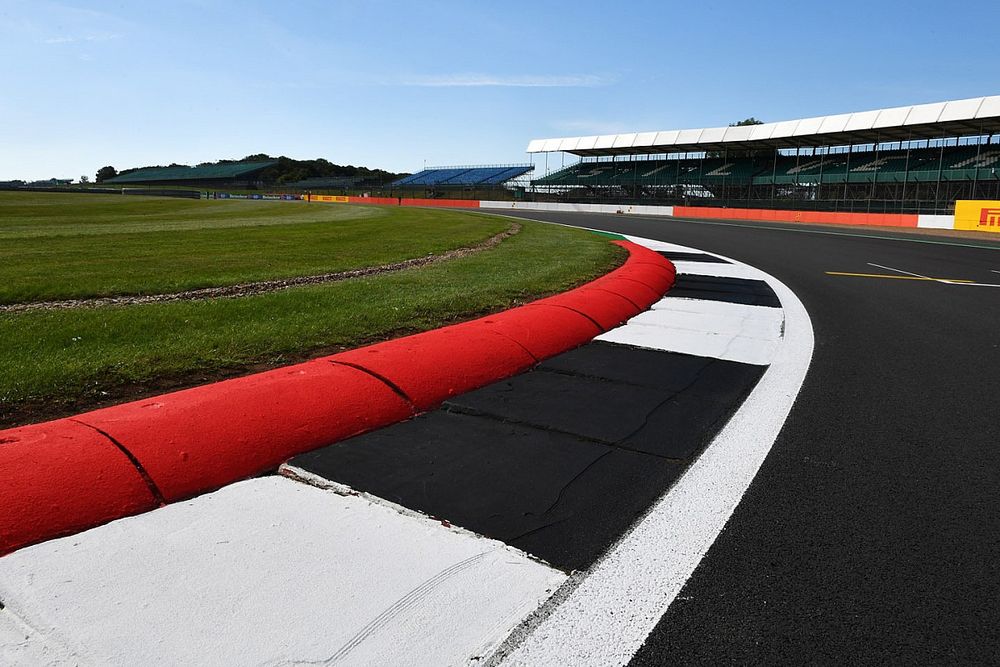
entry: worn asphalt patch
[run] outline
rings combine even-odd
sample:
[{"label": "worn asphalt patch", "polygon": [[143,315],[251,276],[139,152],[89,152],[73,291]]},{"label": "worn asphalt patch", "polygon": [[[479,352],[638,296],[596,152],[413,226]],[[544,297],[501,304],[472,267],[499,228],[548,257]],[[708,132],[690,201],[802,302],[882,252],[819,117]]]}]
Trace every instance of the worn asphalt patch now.
[{"label": "worn asphalt patch", "polygon": [[763,372],[763,367],[597,342],[548,360],[540,368],[451,399],[443,408],[417,418],[293,458],[289,465],[513,545],[566,571],[585,569],[599,558],[669,486],[735,410]]}]

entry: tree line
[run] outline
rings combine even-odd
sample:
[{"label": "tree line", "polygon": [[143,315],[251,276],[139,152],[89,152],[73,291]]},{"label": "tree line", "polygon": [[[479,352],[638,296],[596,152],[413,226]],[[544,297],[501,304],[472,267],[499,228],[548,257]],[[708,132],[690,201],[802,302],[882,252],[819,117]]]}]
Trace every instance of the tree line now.
[{"label": "tree line", "polygon": [[[222,160],[197,164],[198,167],[207,166],[272,161],[277,162],[261,172],[260,179],[269,184],[286,184],[313,178],[331,177],[355,179],[358,183],[369,184],[386,184],[409,174],[349,165],[337,165],[323,158],[308,160],[296,160],[285,156],[273,157],[266,154],[253,154],[237,160]],[[97,171],[95,180],[100,183],[119,175],[123,175],[143,169],[151,168],[184,167],[189,165],[173,163],[168,165],[154,165],[125,169],[118,171],[112,166],[105,166]]]}]

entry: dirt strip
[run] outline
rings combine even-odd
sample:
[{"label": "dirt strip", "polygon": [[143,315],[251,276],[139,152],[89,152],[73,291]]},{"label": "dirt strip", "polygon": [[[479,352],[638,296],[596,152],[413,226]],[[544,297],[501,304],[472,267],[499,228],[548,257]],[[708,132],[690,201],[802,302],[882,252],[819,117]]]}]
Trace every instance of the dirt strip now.
[{"label": "dirt strip", "polygon": [[120,296],[9,304],[0,304],[0,313],[14,313],[41,310],[52,310],[171,302],[243,297],[264,294],[294,287],[323,284],[356,278],[390,273],[434,264],[463,257],[495,247],[508,238],[520,232],[522,227],[519,223],[514,223],[507,229],[475,245],[393,263],[325,274],[263,281],[216,287],[197,289],[165,294]]}]

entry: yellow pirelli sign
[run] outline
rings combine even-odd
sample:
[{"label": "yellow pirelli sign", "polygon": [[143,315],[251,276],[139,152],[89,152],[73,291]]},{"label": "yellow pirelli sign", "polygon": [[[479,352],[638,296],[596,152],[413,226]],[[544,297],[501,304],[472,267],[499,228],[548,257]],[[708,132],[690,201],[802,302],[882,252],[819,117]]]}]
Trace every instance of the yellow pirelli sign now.
[{"label": "yellow pirelli sign", "polygon": [[954,228],[961,230],[985,231],[1000,233],[1000,201],[966,200],[958,200],[956,203]]},{"label": "yellow pirelli sign", "polygon": [[319,202],[349,203],[349,196],[314,195],[314,194],[309,196],[308,201]]}]

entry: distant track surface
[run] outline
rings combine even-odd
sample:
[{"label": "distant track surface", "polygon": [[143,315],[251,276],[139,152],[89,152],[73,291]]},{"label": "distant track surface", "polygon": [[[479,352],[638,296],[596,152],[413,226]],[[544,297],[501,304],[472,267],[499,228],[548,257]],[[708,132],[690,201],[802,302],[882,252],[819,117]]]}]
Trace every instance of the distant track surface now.
[{"label": "distant track surface", "polygon": [[[1000,241],[916,238],[858,229],[835,231],[799,225],[775,226],[675,219],[529,212],[522,217],[630,234],[677,243],[736,258],[774,275],[796,292],[811,316],[817,342],[810,371],[789,418],[761,470],[719,538],[635,658],[632,664],[753,664],[994,663],[1000,660],[1000,424],[996,407],[1000,369]],[[962,279],[973,283],[943,283],[926,278]]]}]

